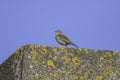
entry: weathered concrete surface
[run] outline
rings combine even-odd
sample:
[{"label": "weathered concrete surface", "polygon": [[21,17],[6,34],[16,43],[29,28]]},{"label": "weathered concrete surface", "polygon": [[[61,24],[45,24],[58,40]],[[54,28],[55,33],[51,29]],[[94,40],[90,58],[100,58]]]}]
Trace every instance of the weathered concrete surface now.
[{"label": "weathered concrete surface", "polygon": [[0,80],[120,80],[120,52],[116,51],[100,50],[80,49],[82,48],[77,49],[77,48],[56,47],[52,47],[36,45],[26,45],[24,46],[23,46],[19,49],[9,58],[0,65]]}]

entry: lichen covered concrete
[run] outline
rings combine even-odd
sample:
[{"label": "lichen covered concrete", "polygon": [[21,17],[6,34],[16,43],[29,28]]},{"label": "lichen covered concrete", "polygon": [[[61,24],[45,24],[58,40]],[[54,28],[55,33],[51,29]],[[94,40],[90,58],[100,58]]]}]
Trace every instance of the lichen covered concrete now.
[{"label": "lichen covered concrete", "polygon": [[120,53],[119,51],[101,50],[95,50],[79,48],[69,48],[61,46],[62,47],[52,47],[44,45],[24,45],[19,49],[9,58],[1,64],[0,69],[0,80],[119,80],[120,78]]}]

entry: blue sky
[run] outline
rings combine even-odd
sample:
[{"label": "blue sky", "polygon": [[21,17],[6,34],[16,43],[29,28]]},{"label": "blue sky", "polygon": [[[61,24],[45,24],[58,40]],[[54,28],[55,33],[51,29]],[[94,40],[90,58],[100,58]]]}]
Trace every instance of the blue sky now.
[{"label": "blue sky", "polygon": [[[1,63],[9,57],[14,52],[20,47],[25,44],[37,44],[51,46],[59,46],[59,45],[55,40],[55,30],[60,28],[62,32],[66,35],[76,44],[81,48],[97,49],[108,50],[120,50],[120,35],[120,0],[58,0],[7,0],[0,0],[0,45],[1,43],[0,50],[0,63]],[[72,46],[67,46],[70,47],[74,47]]]}]

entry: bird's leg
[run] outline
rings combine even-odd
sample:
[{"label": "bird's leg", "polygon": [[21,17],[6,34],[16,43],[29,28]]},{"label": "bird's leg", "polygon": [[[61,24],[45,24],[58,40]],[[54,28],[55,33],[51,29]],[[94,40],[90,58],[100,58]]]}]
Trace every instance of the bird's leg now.
[{"label": "bird's leg", "polygon": [[65,43],[64,45],[62,45],[63,48],[67,48],[66,47]]},{"label": "bird's leg", "polygon": [[65,49],[67,46],[67,44],[64,44]]},{"label": "bird's leg", "polygon": [[61,47],[64,47],[64,45],[61,45]]}]

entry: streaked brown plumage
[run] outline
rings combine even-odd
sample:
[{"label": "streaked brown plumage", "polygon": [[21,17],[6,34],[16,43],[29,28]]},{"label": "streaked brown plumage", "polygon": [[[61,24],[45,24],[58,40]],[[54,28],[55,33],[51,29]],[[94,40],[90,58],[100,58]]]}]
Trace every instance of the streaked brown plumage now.
[{"label": "streaked brown plumage", "polygon": [[56,30],[56,34],[55,38],[58,43],[65,46],[70,45],[72,45],[78,48],[78,46],[73,43],[68,37],[63,34],[62,33],[60,30]]}]

